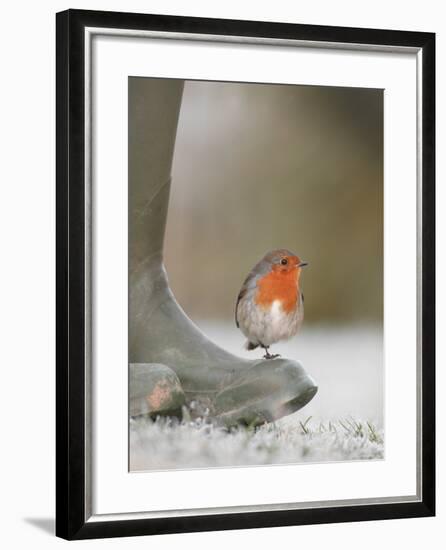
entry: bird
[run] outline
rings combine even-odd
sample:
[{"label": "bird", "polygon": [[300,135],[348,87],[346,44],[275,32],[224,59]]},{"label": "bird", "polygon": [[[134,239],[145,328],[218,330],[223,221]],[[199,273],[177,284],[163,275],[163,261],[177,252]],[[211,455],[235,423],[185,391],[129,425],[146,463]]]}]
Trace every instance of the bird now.
[{"label": "bird", "polygon": [[302,325],[304,314],[304,298],[300,281],[302,268],[308,265],[307,261],[302,261],[299,256],[286,249],[277,249],[269,252],[254,266],[244,281],[237,298],[235,310],[235,319],[236,325],[247,338],[246,349],[253,350],[261,346],[265,351],[264,359],[275,359],[281,355],[268,352],[271,345],[283,340],[287,340],[296,335]]}]

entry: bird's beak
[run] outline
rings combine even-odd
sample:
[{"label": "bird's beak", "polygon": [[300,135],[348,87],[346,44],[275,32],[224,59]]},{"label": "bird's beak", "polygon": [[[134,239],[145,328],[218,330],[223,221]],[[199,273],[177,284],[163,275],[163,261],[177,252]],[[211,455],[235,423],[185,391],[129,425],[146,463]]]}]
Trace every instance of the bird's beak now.
[{"label": "bird's beak", "polygon": [[298,267],[302,268],[303,267],[307,266],[308,264],[309,263],[305,261],[301,261],[298,265]]}]

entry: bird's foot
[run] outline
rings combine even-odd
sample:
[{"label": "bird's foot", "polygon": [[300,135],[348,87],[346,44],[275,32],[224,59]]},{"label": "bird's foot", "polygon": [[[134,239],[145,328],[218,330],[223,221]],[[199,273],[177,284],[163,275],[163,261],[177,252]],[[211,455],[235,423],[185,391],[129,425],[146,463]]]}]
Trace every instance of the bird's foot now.
[{"label": "bird's foot", "polygon": [[264,356],[262,356],[266,359],[274,359],[282,356],[279,354],[271,354],[267,351],[266,351]]}]

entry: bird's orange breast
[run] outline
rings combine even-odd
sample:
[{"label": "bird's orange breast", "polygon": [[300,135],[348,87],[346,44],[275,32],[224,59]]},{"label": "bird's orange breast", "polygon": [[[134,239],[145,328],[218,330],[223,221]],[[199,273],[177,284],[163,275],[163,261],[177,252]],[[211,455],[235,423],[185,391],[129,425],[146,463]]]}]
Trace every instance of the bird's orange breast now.
[{"label": "bird's orange breast", "polygon": [[297,268],[285,272],[273,271],[261,278],[257,282],[257,291],[254,299],[256,304],[265,308],[269,308],[276,299],[281,302],[282,309],[288,314],[296,308],[299,289],[298,272]]}]

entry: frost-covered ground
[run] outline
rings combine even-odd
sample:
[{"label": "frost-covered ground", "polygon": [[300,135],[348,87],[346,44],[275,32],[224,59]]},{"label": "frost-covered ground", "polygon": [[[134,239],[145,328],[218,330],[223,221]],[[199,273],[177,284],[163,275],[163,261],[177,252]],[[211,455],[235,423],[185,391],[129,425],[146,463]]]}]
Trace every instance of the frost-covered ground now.
[{"label": "frost-covered ground", "polygon": [[[132,422],[130,428],[130,470],[202,468],[215,467],[289,463],[382,459],[384,451],[383,412],[383,352],[382,331],[375,327],[364,327],[331,329],[321,328],[305,328],[299,336],[290,342],[276,345],[272,350],[290,358],[300,360],[308,372],[317,382],[319,389],[314,399],[303,409],[275,423],[256,430],[239,429],[229,431],[201,422],[173,422],[140,420]],[[199,323],[200,328],[219,345],[240,356],[256,359],[260,353],[243,351],[243,337],[233,326],[216,323]]]},{"label": "frost-covered ground", "polygon": [[208,424],[197,422],[180,423],[160,420],[154,422],[143,420],[132,422],[130,431],[131,439],[131,470],[203,468],[233,466],[313,462],[383,459],[383,433],[370,423],[347,419],[334,423],[314,423],[311,418],[307,421],[285,424],[281,421],[252,430],[241,428],[228,431]]}]

